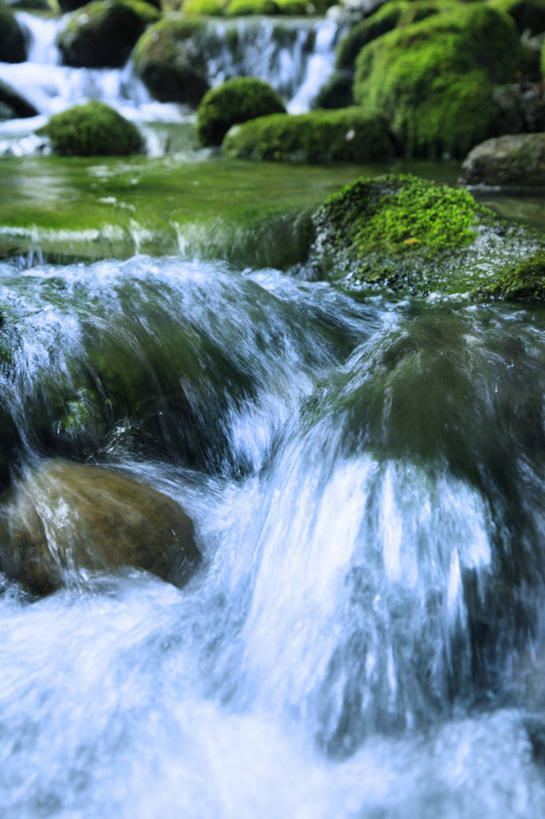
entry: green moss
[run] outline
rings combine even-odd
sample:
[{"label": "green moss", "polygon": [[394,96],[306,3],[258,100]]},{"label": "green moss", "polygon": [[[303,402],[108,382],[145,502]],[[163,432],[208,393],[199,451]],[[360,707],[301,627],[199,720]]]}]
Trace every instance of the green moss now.
[{"label": "green moss", "polygon": [[183,0],[181,9],[186,15],[200,16],[204,15],[209,16],[220,16],[224,13],[224,9],[226,4],[226,0]]},{"label": "green moss", "polygon": [[0,62],[8,62],[13,63],[25,61],[27,51],[24,36],[12,10],[10,9],[0,0]]},{"label": "green moss", "polygon": [[501,11],[506,13],[513,18],[518,29],[521,33],[528,31],[532,34],[537,34],[545,31],[545,0],[490,0],[490,6]]},{"label": "green moss", "polygon": [[352,91],[353,77],[350,71],[341,71],[337,70],[330,76],[317,95],[313,102],[313,107],[331,110],[352,106],[354,103]]},{"label": "green moss", "polygon": [[156,21],[161,14],[152,6],[141,0],[95,0],[71,14],[66,25],[57,35],[57,45],[61,53],[64,64],[76,67],[120,67],[125,63],[133,47],[147,25]]},{"label": "green moss", "polygon": [[498,275],[495,282],[481,290],[482,296],[497,298],[507,301],[539,303],[545,303],[545,251],[540,251],[517,266],[507,268]]},{"label": "green moss", "polygon": [[243,77],[230,80],[215,88],[208,91],[202,99],[197,112],[197,134],[201,145],[220,145],[226,133],[233,124],[240,123],[270,114],[284,112],[285,108],[279,95],[264,81],[250,77]]},{"label": "green moss", "polygon": [[358,108],[354,107],[335,111],[317,111],[307,114],[293,116],[286,114],[269,115],[234,127],[226,135],[223,146],[228,155],[239,158],[305,162],[310,163],[325,163],[333,161],[345,161],[360,162],[371,159],[391,157],[393,150],[385,122],[379,115],[367,115]]},{"label": "green moss", "polygon": [[[536,282],[542,277],[545,240],[530,230],[507,224],[479,203],[466,191],[451,188],[408,175],[388,175],[370,180],[361,179],[331,197],[314,215],[315,232],[314,257],[318,269],[327,275],[332,269],[348,288],[377,287],[405,295],[449,294],[481,299],[485,297],[513,298],[513,290],[498,289],[498,281],[520,264],[520,259],[540,252],[541,274],[536,271]],[[526,277],[524,287],[519,288],[520,299],[533,299]]]},{"label": "green moss", "polygon": [[341,69],[353,69],[358,54],[362,47],[397,27],[411,24],[437,13],[445,6],[436,2],[430,2],[415,0],[392,0],[383,5],[371,15],[355,25],[340,43],[336,54],[336,66]]},{"label": "green moss", "polygon": [[139,39],[133,52],[133,59],[135,70],[155,98],[163,102],[171,101],[197,105],[208,88],[208,64],[221,53],[223,46],[222,40],[216,29],[198,18],[189,18],[182,14],[172,14],[150,27]]},{"label": "green moss", "polygon": [[68,156],[125,155],[136,153],[142,150],[142,142],[137,128],[109,106],[96,101],[92,101],[85,105],[74,107],[52,117],[46,125],[37,132],[50,138],[53,149],[57,154]]},{"label": "green moss", "polygon": [[498,109],[492,94],[492,83],[511,80],[526,59],[513,21],[506,15],[477,2],[456,8],[390,32],[370,43],[361,50],[356,64],[354,99],[368,110],[380,110],[385,113],[405,155],[437,156],[445,153],[461,157],[474,145],[486,138],[498,117]]},{"label": "green moss", "polygon": [[467,244],[476,237],[471,228],[477,215],[486,213],[467,191],[450,188],[408,175],[390,175],[367,181],[361,179],[329,198],[323,209],[323,216],[344,244],[354,247],[358,258],[370,251],[385,250],[389,252],[406,253],[416,248],[427,255],[434,255],[437,250]]}]

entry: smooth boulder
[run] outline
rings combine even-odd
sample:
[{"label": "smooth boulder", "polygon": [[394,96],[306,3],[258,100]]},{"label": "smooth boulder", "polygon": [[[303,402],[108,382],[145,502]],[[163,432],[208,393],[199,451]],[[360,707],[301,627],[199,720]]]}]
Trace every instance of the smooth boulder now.
[{"label": "smooth boulder", "polygon": [[18,581],[33,594],[42,595],[50,593],[71,579],[76,580],[86,571],[114,571],[124,567],[144,569],[172,583],[182,584],[199,563],[200,555],[195,542],[192,521],[176,502],[162,493],[133,479],[105,468],[80,464],[52,458],[27,474],[6,499],[0,518],[0,568],[10,579]]},{"label": "smooth boulder", "polygon": [[466,184],[536,188],[545,186],[545,133],[507,135],[487,140],[474,148],[467,156],[462,167],[462,179]]}]

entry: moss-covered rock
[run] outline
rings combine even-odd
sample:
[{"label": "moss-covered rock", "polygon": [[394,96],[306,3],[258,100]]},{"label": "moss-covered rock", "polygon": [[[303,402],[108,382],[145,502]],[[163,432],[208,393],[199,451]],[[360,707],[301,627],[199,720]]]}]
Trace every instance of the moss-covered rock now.
[{"label": "moss-covered rock", "polygon": [[266,115],[285,112],[284,104],[278,94],[265,82],[259,79],[250,77],[241,77],[229,80],[207,92],[200,103],[197,113],[197,134],[201,145],[220,145],[226,133],[233,124],[245,122]]},{"label": "moss-covered rock", "polygon": [[490,6],[508,14],[513,18],[518,29],[521,33],[528,32],[531,34],[537,34],[545,31],[545,0],[490,0]]},{"label": "moss-covered rock", "polygon": [[313,107],[318,108],[332,110],[352,106],[354,103],[352,90],[353,80],[353,76],[350,71],[342,70],[336,70],[332,74],[326,81],[313,101]]},{"label": "moss-covered rock", "polygon": [[481,184],[497,186],[532,187],[541,188],[545,187],[545,133],[507,135],[497,138],[493,138],[475,147],[467,156],[462,167],[462,179],[465,183],[474,185]]},{"label": "moss-covered rock", "polygon": [[29,471],[6,502],[0,518],[0,565],[5,574],[20,583],[36,595],[49,594],[68,580],[76,581],[81,571],[114,571],[125,566],[145,569],[171,582],[183,583],[199,563],[200,555],[195,542],[192,522],[182,509],[167,496],[126,476],[98,467],[78,464],[56,459],[44,462],[37,470]]},{"label": "moss-covered rock", "polygon": [[234,16],[266,15],[304,16],[324,13],[332,5],[334,0],[290,0],[183,0],[181,9],[184,13],[193,15]]},{"label": "moss-covered rock", "polygon": [[202,20],[188,18],[181,14],[172,14],[149,28],[139,39],[133,52],[133,58],[135,70],[155,98],[163,102],[170,101],[186,103],[197,105],[209,86],[208,72],[210,62],[221,53],[223,45],[222,40],[215,28],[208,25]]},{"label": "moss-covered rock", "polygon": [[413,24],[396,29],[371,42],[360,51],[356,64],[354,91],[355,100],[369,110],[379,110],[385,113],[402,150],[407,155],[435,156],[445,154],[461,157],[474,145],[491,135],[491,129],[498,117],[498,110],[492,95],[492,83],[511,81],[527,59],[514,23],[507,15],[477,2],[458,6]]},{"label": "moss-covered rock", "polygon": [[368,115],[356,107],[333,111],[320,111],[299,115],[278,114],[260,118],[231,128],[224,139],[223,147],[226,154],[235,158],[323,163],[335,161],[358,162],[392,156],[393,148],[385,120],[379,115]]},{"label": "moss-covered rock", "polygon": [[507,301],[538,303],[545,303],[545,252],[542,250],[531,256],[516,267],[508,267],[497,276],[495,281],[482,290],[483,295]]},{"label": "moss-covered rock", "polygon": [[46,125],[37,132],[48,137],[55,153],[66,156],[123,155],[133,154],[142,151],[142,141],[137,128],[113,109],[101,102],[92,101],[84,105],[77,106],[53,116]]},{"label": "moss-covered rock", "polygon": [[352,70],[361,48],[386,33],[400,26],[406,26],[435,14],[452,4],[444,4],[427,0],[390,0],[371,15],[355,25],[340,43],[336,55],[336,68]]},{"label": "moss-covered rock", "polygon": [[6,83],[0,81],[0,104],[5,107],[7,115],[5,118],[18,117],[22,118],[35,116],[38,112],[32,105],[19,94],[16,90]]},{"label": "moss-covered rock", "polygon": [[95,0],[71,14],[65,26],[57,35],[57,44],[64,64],[76,67],[120,67],[125,63],[133,47],[144,30],[146,26],[158,20],[160,14],[153,6],[141,0]]},{"label": "moss-covered rock", "polygon": [[26,61],[27,49],[24,35],[18,23],[12,10],[6,6],[2,0],[0,0],[0,62],[16,63]]},{"label": "moss-covered rock", "polygon": [[521,256],[538,250],[544,241],[522,228],[509,228],[488,209],[478,204],[469,192],[452,188],[408,175],[389,175],[370,180],[360,179],[329,199],[314,215],[316,235],[314,257],[324,270],[335,269],[351,283],[384,287],[400,293],[425,294],[435,291],[448,294],[478,294],[495,282],[497,274],[518,264]]}]

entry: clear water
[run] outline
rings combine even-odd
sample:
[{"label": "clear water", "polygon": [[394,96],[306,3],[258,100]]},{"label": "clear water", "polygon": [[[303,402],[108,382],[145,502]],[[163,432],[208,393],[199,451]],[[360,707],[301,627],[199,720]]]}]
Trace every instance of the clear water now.
[{"label": "clear water", "polygon": [[[223,263],[144,257],[67,267],[2,263],[0,297],[13,357],[2,369],[2,405],[16,418],[24,441],[19,465],[31,464],[52,450],[87,451],[100,462],[128,473],[177,499],[194,518],[205,565],[182,590],[136,570],[78,580],[46,599],[32,600],[6,580],[0,602],[0,778],[5,817],[256,817],[538,817],[545,810],[545,784],[542,767],[543,469],[544,313],[539,309],[354,300],[324,283],[306,282],[271,269],[238,269]],[[192,434],[204,443],[195,458],[182,420],[174,416],[155,435],[139,436],[143,418],[114,413],[110,427],[85,414],[64,438],[43,434],[58,410],[48,395],[76,396],[91,372],[106,385],[99,364],[104,353],[140,366],[149,376],[139,386],[159,402],[170,370],[193,411]]]}]

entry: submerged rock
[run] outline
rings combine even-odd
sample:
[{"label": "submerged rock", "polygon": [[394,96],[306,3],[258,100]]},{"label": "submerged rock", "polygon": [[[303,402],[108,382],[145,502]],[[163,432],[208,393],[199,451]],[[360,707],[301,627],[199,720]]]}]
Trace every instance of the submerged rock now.
[{"label": "submerged rock", "polygon": [[[314,215],[316,235],[313,251],[314,258],[324,271],[337,270],[350,285],[374,285],[402,293],[426,295],[432,292],[447,294],[468,294],[479,297],[495,286],[499,276],[503,276],[520,264],[520,259],[539,251],[545,240],[526,229],[508,225],[488,209],[478,204],[468,191],[460,190],[408,175],[387,175],[370,180],[361,179],[331,197]],[[494,295],[510,298],[506,291]],[[533,281],[532,292],[537,288]]]},{"label": "submerged rock", "polygon": [[55,153],[66,156],[123,155],[127,155],[141,152],[143,147],[142,139],[135,125],[124,118],[116,111],[105,104],[97,101],[92,101],[84,105],[74,107],[53,116],[46,125],[36,132],[48,137]]},{"label": "submerged rock", "polygon": [[64,65],[89,68],[118,67],[124,65],[133,47],[146,27],[157,20],[161,14],[152,6],[142,0],[95,0],[72,14],[64,28],[58,34],[57,43]]},{"label": "submerged rock", "polygon": [[220,145],[226,133],[232,125],[254,119],[258,117],[276,113],[285,113],[285,107],[279,95],[264,81],[253,77],[242,77],[229,80],[217,87],[209,90],[202,99],[197,112],[197,134],[201,145]]},{"label": "submerged rock", "polygon": [[200,555],[195,542],[192,522],[178,504],[164,494],[132,479],[104,468],[73,463],[61,460],[49,460],[26,475],[6,501],[0,519],[0,566],[8,577],[19,582],[33,594],[40,595],[49,593],[84,571],[114,571],[122,567],[132,567],[147,570],[170,582],[179,584],[185,581],[199,562]]},{"label": "submerged rock", "polygon": [[513,21],[506,15],[481,3],[459,3],[418,22],[402,25],[365,45],[359,53],[356,63],[353,99],[368,110],[379,110],[386,115],[401,150],[406,156],[463,156],[474,145],[493,134],[498,115],[498,108],[493,98],[492,84],[512,81],[517,71],[524,71],[528,59]]},{"label": "submerged rock", "polygon": [[466,158],[462,167],[462,181],[471,185],[513,186],[518,187],[545,187],[545,133],[507,135],[487,140],[473,149]]},{"label": "submerged rock", "polygon": [[382,116],[377,114],[367,114],[357,107],[328,111],[324,110],[300,115],[279,114],[262,117],[231,128],[223,142],[224,152],[230,156],[243,159],[294,161],[313,163],[325,163],[333,161],[359,162],[374,159],[388,158],[394,153],[386,122]]}]

